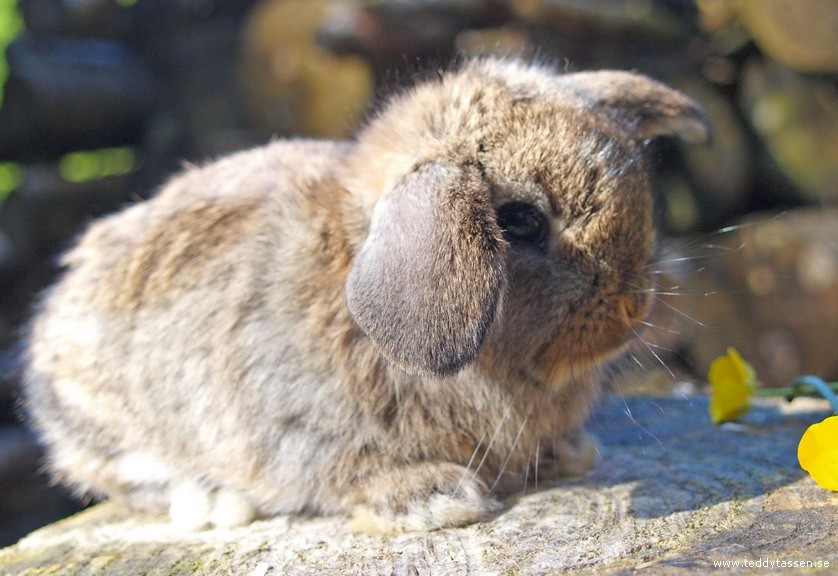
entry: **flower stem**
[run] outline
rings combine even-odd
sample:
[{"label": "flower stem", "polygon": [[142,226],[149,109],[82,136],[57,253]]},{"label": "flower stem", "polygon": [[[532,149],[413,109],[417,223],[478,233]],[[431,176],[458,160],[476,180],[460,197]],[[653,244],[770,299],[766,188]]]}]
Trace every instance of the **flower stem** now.
[{"label": "flower stem", "polygon": [[818,393],[826,399],[830,404],[834,412],[838,415],[838,397],[833,390],[831,385],[827,384],[824,380],[816,376],[809,375],[805,375],[797,378],[792,385],[795,389],[801,390],[805,387],[810,387],[816,389]]},{"label": "flower stem", "polygon": [[827,383],[822,379],[816,376],[809,375],[805,375],[797,378],[792,382],[791,386],[782,388],[758,388],[754,391],[753,396],[758,397],[784,397],[790,401],[799,396],[809,396],[814,395],[823,397],[829,402],[834,412],[838,415],[838,382]]}]

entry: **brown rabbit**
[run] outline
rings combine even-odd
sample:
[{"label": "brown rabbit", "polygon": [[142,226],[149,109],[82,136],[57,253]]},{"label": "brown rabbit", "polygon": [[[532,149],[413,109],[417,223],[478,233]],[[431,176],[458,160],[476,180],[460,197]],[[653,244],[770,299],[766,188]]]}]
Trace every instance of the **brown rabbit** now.
[{"label": "brown rabbit", "polygon": [[32,327],[26,383],[28,411],[49,449],[49,464],[56,476],[81,491],[121,498],[136,506],[168,507],[174,521],[187,527],[228,526],[279,513],[355,513],[360,528],[388,531],[435,529],[474,522],[497,508],[496,497],[559,474],[583,472],[592,461],[592,447],[580,427],[599,393],[601,368],[624,349],[649,309],[649,267],[655,245],[649,168],[644,153],[646,139],[668,133],[699,141],[708,135],[703,115],[691,99],[643,76],[613,71],[559,75],[545,67],[492,58],[472,61],[395,97],[351,142],[280,141],[178,175],[153,199],[95,223],[64,259],[65,276],[47,293]]}]

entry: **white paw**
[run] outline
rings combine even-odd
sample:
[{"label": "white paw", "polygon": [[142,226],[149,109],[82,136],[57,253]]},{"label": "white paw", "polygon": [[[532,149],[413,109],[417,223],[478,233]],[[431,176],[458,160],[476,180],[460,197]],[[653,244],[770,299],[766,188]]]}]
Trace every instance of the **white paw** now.
[{"label": "white paw", "polygon": [[210,514],[212,510],[213,499],[210,490],[193,481],[188,480],[179,482],[171,489],[169,513],[172,523],[180,529],[186,531],[197,531],[208,527],[210,523]]},{"label": "white paw", "polygon": [[472,481],[464,481],[457,489],[455,493],[433,493],[428,499],[411,502],[405,514],[391,515],[373,511],[370,507],[362,505],[356,507],[353,512],[353,518],[350,527],[354,532],[391,535],[405,532],[428,531],[446,528],[465,526],[487,518],[492,513],[501,509],[501,504],[492,498],[483,495],[485,491],[479,483]]},{"label": "white paw", "polygon": [[412,506],[406,516],[407,524],[411,530],[433,530],[441,528],[465,526],[486,518],[489,514],[501,508],[499,503],[493,499],[475,494],[471,497],[467,498],[445,494],[436,494],[430,498],[428,502]]},{"label": "white paw", "polygon": [[256,510],[248,499],[239,491],[228,489],[219,489],[215,494],[214,502],[210,516],[210,521],[214,526],[222,528],[232,528],[246,525],[252,522],[256,516]]},{"label": "white paw", "polygon": [[256,510],[250,502],[241,492],[230,489],[211,490],[191,480],[181,482],[174,486],[171,492],[169,514],[173,524],[184,531],[195,531],[202,530],[211,526],[223,528],[231,528],[245,525],[251,522],[256,516]]}]

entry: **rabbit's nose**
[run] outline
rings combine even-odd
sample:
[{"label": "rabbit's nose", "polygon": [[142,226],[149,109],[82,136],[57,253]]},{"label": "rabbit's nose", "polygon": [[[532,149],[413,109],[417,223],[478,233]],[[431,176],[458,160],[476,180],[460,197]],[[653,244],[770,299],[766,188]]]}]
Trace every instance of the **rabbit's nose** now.
[{"label": "rabbit's nose", "polygon": [[642,293],[630,293],[622,296],[620,300],[620,307],[624,322],[629,325],[641,322],[645,319],[651,306],[651,298],[650,294]]}]

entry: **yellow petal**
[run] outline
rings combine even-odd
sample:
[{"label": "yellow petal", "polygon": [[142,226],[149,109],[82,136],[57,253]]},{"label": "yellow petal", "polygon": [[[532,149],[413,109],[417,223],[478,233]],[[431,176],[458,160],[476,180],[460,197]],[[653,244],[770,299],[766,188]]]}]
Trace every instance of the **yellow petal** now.
[{"label": "yellow petal", "polygon": [[821,422],[811,425],[801,438],[798,448],[798,458],[801,467],[809,473],[821,487],[838,492],[838,416],[831,416]]},{"label": "yellow petal", "polygon": [[755,384],[755,372],[752,366],[746,362],[742,358],[734,348],[728,348],[726,355],[717,358],[711,363],[708,378],[711,388],[711,396],[709,410],[712,421],[717,424],[736,419],[748,410],[750,397],[753,392]]}]

